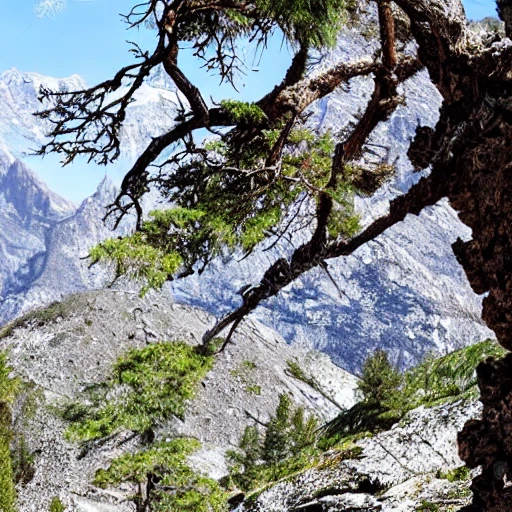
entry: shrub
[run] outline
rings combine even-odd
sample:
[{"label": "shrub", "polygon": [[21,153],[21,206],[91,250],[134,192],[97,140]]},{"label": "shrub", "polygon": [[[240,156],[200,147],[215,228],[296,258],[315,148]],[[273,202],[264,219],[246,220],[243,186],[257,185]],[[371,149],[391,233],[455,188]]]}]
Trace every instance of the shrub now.
[{"label": "shrub", "polygon": [[61,501],[59,497],[56,496],[52,498],[49,508],[49,512],[63,512],[67,509]]},{"label": "shrub", "polygon": [[230,464],[230,474],[235,484],[239,487],[244,490],[250,489],[254,483],[258,481],[260,472],[258,466],[260,464],[262,451],[260,435],[256,426],[246,426],[244,432],[240,441],[238,450],[230,450],[226,452],[226,456]]},{"label": "shrub", "polygon": [[147,433],[159,423],[174,415],[182,419],[186,402],[194,397],[197,385],[213,365],[213,357],[199,353],[194,347],[182,342],[154,343],[142,349],[132,349],[114,365],[113,374],[110,380],[90,390],[93,405],[88,408],[75,403],[68,405],[62,413],[63,417],[73,421],[67,432],[70,438],[84,441],[101,438],[109,435],[122,427],[138,433]]},{"label": "shrub", "polygon": [[127,482],[138,484],[139,493],[132,500],[138,505],[143,503],[150,504],[151,510],[155,512],[186,510],[197,512],[223,512],[227,510],[227,497],[216,481],[197,474],[187,465],[187,457],[200,447],[200,443],[193,439],[179,438],[168,442],[155,444],[148,448],[132,454],[126,454],[119,458],[114,460],[108,469],[97,471],[94,482],[98,486],[105,487],[109,485]]},{"label": "shrub", "polygon": [[153,443],[153,428],[173,415],[182,418],[187,400],[193,398],[198,384],[213,365],[213,355],[182,342],[153,344],[141,349],[132,349],[115,363],[112,376],[108,381],[89,388],[89,394],[93,405],[69,404],[60,414],[71,423],[67,434],[72,438],[85,441],[106,437],[121,428],[129,429],[141,435],[147,447],[134,453],[128,453],[112,461],[109,469],[101,469],[96,472],[94,484],[103,487],[128,482],[136,485],[138,490],[133,499],[137,508],[157,512],[187,510],[198,512],[225,512],[227,499],[217,482],[194,472],[187,464],[187,457],[201,445],[196,440],[179,438],[163,443]]},{"label": "shrub", "polygon": [[35,474],[34,455],[29,449],[23,435],[18,435],[17,438],[13,444],[13,449],[11,450],[12,468],[15,482],[18,483],[26,484],[32,480]]},{"label": "shrub", "polygon": [[275,463],[285,458],[290,455],[292,448],[292,437],[290,431],[291,423],[290,419],[291,407],[291,400],[288,394],[281,394],[279,398],[279,404],[276,410],[275,416],[269,421],[264,438],[262,449],[262,458],[268,463]]},{"label": "shrub", "polygon": [[462,466],[455,468],[446,472],[438,471],[437,476],[438,478],[447,480],[453,483],[453,482],[466,481],[471,479],[471,472],[469,468],[465,466]]},{"label": "shrub", "polygon": [[403,377],[397,376],[385,353],[378,351],[365,362],[363,370],[363,377],[359,386],[365,399],[348,410],[344,411],[321,429],[324,437],[323,445],[329,445],[329,438],[339,439],[344,436],[376,431],[389,428],[401,419],[409,411],[423,405],[429,407],[463,398],[476,398],[478,394],[475,370],[477,365],[489,357],[502,357],[506,351],[493,340],[488,340],[460,349],[448,355],[436,358],[429,354],[421,363],[406,372]]}]

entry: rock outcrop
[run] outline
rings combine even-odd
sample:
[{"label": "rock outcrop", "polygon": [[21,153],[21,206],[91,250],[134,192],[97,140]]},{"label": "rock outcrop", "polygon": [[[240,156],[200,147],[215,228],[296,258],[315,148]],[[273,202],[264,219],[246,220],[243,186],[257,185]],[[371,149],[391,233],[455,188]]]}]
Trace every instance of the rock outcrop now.
[{"label": "rock outcrop", "polygon": [[474,418],[480,411],[479,405],[469,402],[459,402],[453,404],[427,409],[420,408],[411,412],[397,425],[390,430],[359,441],[349,450],[335,450],[326,453],[317,465],[270,487],[250,494],[236,512],[314,512],[373,511],[377,512],[454,511],[470,501],[469,472],[463,480],[449,477],[450,473],[463,465],[457,454],[456,433],[469,418]]}]

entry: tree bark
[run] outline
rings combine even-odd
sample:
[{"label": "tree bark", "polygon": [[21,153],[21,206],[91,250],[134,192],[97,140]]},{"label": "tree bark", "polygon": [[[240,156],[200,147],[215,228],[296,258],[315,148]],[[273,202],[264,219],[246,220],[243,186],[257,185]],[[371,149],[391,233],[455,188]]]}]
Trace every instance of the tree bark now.
[{"label": "tree bark", "polygon": [[[413,163],[422,168],[432,164],[433,174],[451,169],[451,175],[447,175],[447,197],[463,222],[472,229],[472,239],[467,242],[459,240],[453,245],[454,253],[464,269],[474,292],[484,294],[482,318],[495,333],[499,344],[512,351],[512,74],[512,52],[505,41],[492,49],[473,39],[460,15],[462,6],[453,0],[395,0],[410,17],[412,29],[419,46],[419,55],[444,98],[440,120],[435,130],[420,129],[409,153]],[[477,368],[483,411],[481,419],[469,421],[458,436],[460,456],[470,468],[481,467],[481,474],[473,480],[473,504],[465,508],[466,512],[510,512],[512,508],[512,354],[499,361],[488,360]],[[504,4],[512,8],[512,1],[502,0],[500,4],[502,17],[506,19],[509,13]]]}]

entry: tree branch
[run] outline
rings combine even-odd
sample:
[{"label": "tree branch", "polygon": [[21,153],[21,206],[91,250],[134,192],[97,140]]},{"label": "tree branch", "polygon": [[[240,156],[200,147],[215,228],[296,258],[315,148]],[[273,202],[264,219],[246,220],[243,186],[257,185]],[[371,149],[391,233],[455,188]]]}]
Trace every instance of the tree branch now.
[{"label": "tree branch", "polygon": [[405,194],[391,201],[388,215],[378,219],[357,236],[348,241],[336,242],[322,246],[315,246],[309,242],[295,250],[289,261],[283,258],[276,261],[266,272],[258,285],[250,288],[243,295],[243,305],[221,319],[203,337],[203,343],[207,344],[223,330],[234,322],[239,322],[252,311],[262,302],[276,295],[279,291],[316,266],[320,265],[324,260],[353,254],[358,248],[376,238],[394,225],[404,220],[408,214],[418,215],[425,207],[435,204],[446,195],[448,186],[446,176],[432,175],[423,178]]},{"label": "tree branch", "polygon": [[[260,302],[273,296],[305,272],[318,265],[322,265],[325,259],[336,257],[336,250],[340,251],[346,245],[327,244],[327,223],[333,208],[333,199],[325,191],[319,195],[316,213],[317,224],[310,240],[293,253],[290,261],[283,258],[278,260],[269,268],[258,286],[249,288],[243,296],[243,303],[241,307],[223,318],[209,331],[203,336],[203,343],[207,343],[232,322],[235,328],[247,314],[258,306]],[[395,46],[394,22],[388,0],[381,0],[378,7],[381,32],[381,43],[384,67],[379,66],[376,71],[374,92],[363,116],[346,141],[338,144],[333,158],[331,175],[326,189],[335,189],[339,177],[343,174],[346,162],[357,157],[362,150],[363,145],[378,123],[387,119],[399,103],[397,92],[398,79],[394,73],[397,62]],[[367,241],[366,237],[370,235],[372,240],[390,226],[404,218],[408,210],[403,208],[403,202],[396,200],[391,205],[390,216],[373,225],[351,241],[350,253]],[[338,68],[339,73],[347,76],[347,68]],[[235,330],[232,327],[226,339],[226,344]]]}]

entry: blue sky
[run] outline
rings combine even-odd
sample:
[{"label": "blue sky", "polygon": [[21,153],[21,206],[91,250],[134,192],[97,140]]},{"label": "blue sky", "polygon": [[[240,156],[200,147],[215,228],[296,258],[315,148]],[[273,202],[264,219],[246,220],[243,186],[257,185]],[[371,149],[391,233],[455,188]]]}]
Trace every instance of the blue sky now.
[{"label": "blue sky", "polygon": [[[118,67],[130,61],[128,40],[133,41],[145,48],[151,49],[155,39],[154,32],[146,30],[126,30],[126,24],[121,21],[119,14],[126,13],[134,2],[130,0],[0,0],[0,72],[15,67],[22,71],[32,71],[51,76],[62,77],[79,74],[92,84],[112,76]],[[31,160],[30,164],[55,191],[76,202],[93,192],[99,178],[106,171],[95,169],[89,170],[83,163],[63,171],[57,169],[56,160],[52,158],[43,163],[38,160]],[[249,73],[250,77],[245,86],[240,82],[241,98],[248,100],[255,99],[272,86],[284,73],[290,58],[287,48],[282,46],[279,37],[271,42],[271,47],[259,64],[258,74]],[[217,100],[231,95],[227,89],[219,90],[217,79],[211,79],[203,72],[197,72],[192,60],[185,53],[181,61],[194,83],[210,86],[205,96],[213,95]],[[464,4],[469,18],[474,19],[495,15],[495,0],[465,0]],[[53,5],[58,8],[44,11],[44,7]],[[247,62],[248,68],[253,66],[253,62]]]}]

